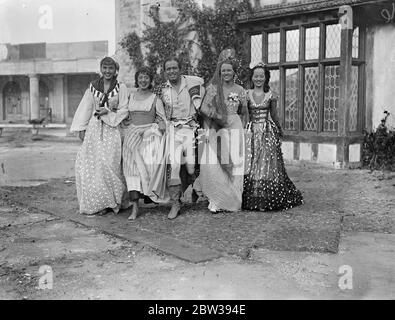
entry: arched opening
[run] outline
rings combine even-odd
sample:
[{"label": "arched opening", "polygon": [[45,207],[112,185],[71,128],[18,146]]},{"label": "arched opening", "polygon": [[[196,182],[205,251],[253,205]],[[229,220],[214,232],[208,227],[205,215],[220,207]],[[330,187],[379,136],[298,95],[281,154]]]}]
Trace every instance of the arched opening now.
[{"label": "arched opening", "polygon": [[52,120],[52,111],[50,107],[49,100],[49,89],[47,85],[44,81],[40,81],[39,84],[39,95],[40,115],[40,119],[46,117],[47,117],[47,121],[51,122]]},{"label": "arched opening", "polygon": [[21,120],[23,114],[22,107],[22,98],[20,85],[14,81],[10,81],[4,86],[3,91],[3,120],[14,121]]}]

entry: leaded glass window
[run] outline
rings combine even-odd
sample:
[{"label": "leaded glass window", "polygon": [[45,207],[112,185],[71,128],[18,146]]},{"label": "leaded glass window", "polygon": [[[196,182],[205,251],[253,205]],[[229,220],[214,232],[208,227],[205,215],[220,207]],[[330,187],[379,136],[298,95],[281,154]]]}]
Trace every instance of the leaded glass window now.
[{"label": "leaded glass window", "polygon": [[270,84],[271,90],[275,96],[279,96],[280,92],[280,74],[279,70],[270,70]]},{"label": "leaded glass window", "polygon": [[262,61],[262,34],[258,34],[260,35],[255,35],[251,36],[251,66],[253,66],[257,64],[258,62]]},{"label": "leaded glass window", "polygon": [[317,59],[319,58],[319,36],[320,32],[319,31],[319,27],[314,27],[312,28],[306,28],[305,52],[305,58],[306,60]]},{"label": "leaded glass window", "polygon": [[357,131],[358,127],[358,101],[359,79],[359,70],[358,66],[352,66],[351,87],[351,95],[350,116],[350,123],[349,127],[351,132]]},{"label": "leaded glass window", "polygon": [[339,107],[340,85],[340,70],[339,66],[326,66],[325,69],[324,95],[324,126],[323,130],[330,132],[336,132],[338,129],[338,111]]},{"label": "leaded glass window", "polygon": [[341,32],[341,29],[340,24],[333,24],[331,25],[327,25],[326,28],[326,52],[325,57],[328,58],[336,58],[340,57]]},{"label": "leaded glass window", "polygon": [[305,68],[304,77],[304,113],[303,122],[304,130],[309,131],[316,131],[318,127],[318,121],[319,99],[319,67],[309,67]]},{"label": "leaded glass window", "polygon": [[352,57],[354,58],[358,58],[359,56],[359,29],[360,28],[356,27],[353,32],[352,47]]},{"label": "leaded glass window", "polygon": [[[339,131],[340,93],[340,87],[346,84],[340,79],[340,67],[342,63],[341,50],[341,26],[333,20],[324,21],[318,19],[314,22],[309,21],[306,25],[292,26],[282,21],[269,25],[271,29],[262,30],[262,35],[253,35],[251,41],[251,64],[258,62],[262,57],[268,65],[271,73],[270,86],[273,94],[279,98],[278,103],[280,119],[285,130],[292,134],[304,132],[308,135],[314,132],[326,136],[336,135]],[[349,118],[347,126],[349,131],[356,132],[364,126],[357,121],[364,121],[360,114],[364,110],[363,99],[360,95],[360,85],[364,79],[364,63],[361,59],[364,55],[361,46],[366,33],[365,27],[357,26],[353,30],[352,45],[352,67]]]},{"label": "leaded glass window", "polygon": [[285,94],[285,130],[297,130],[298,126],[298,102],[299,78],[298,80],[299,74],[298,69],[286,69]]},{"label": "leaded glass window", "polygon": [[297,61],[299,58],[299,30],[297,29],[295,30],[290,30],[286,31],[286,61]]},{"label": "leaded glass window", "polygon": [[271,63],[275,63],[280,61],[280,32],[274,32],[268,34],[268,62]]}]

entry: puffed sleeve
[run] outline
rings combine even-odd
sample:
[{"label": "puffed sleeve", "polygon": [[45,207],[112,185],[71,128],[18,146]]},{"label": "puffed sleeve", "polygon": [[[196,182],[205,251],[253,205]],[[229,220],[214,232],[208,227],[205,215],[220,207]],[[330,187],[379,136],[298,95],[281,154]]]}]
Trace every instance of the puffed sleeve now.
[{"label": "puffed sleeve", "polygon": [[120,84],[119,92],[118,97],[118,105],[115,111],[110,111],[106,114],[102,116],[100,118],[103,122],[112,127],[117,127],[123,120],[127,118],[129,113],[128,111],[129,93],[127,88],[125,84]]},{"label": "puffed sleeve", "polygon": [[93,114],[94,107],[94,103],[92,94],[89,89],[87,89],[75,113],[70,130],[71,132],[75,132],[84,131],[87,129],[89,122]]}]

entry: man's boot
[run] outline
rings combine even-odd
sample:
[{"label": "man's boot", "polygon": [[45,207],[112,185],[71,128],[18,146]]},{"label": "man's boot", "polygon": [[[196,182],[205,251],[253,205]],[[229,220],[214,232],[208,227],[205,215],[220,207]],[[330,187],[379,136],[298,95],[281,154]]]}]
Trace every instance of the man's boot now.
[{"label": "man's boot", "polygon": [[198,199],[199,199],[199,195],[197,193],[195,189],[192,189],[191,199],[192,203],[197,203]]},{"label": "man's boot", "polygon": [[180,200],[178,200],[174,202],[168,215],[168,219],[172,220],[176,218],[177,218],[178,215],[181,208],[181,204]]},{"label": "man's boot", "polygon": [[170,211],[168,215],[168,219],[172,219],[171,220],[175,219],[178,215],[181,208],[181,203],[180,199],[181,195],[181,186],[179,185],[177,186],[170,186],[169,189],[170,196],[173,202],[173,204]]}]

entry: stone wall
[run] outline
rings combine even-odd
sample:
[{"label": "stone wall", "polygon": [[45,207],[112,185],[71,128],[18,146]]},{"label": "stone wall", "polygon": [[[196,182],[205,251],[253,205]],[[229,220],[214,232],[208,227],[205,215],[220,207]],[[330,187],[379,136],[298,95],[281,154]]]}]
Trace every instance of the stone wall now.
[{"label": "stone wall", "polygon": [[372,106],[367,105],[367,108],[372,107],[372,127],[376,129],[383,117],[383,111],[386,110],[391,114],[387,122],[390,127],[395,128],[395,113],[394,92],[395,84],[395,24],[389,24],[391,25],[377,26],[369,30],[370,35],[373,39],[373,44],[371,52],[372,56],[370,59],[372,73],[367,75],[367,90],[372,90],[372,92],[367,92],[367,96],[372,98],[367,99],[367,104],[372,102]]},{"label": "stone wall", "polygon": [[119,80],[122,81],[130,88],[134,86],[134,69],[131,61],[128,54],[125,50],[120,47],[119,43],[123,38],[127,34],[134,31],[140,34],[141,30],[141,0],[115,0],[116,8],[115,7],[116,17],[116,49],[116,58],[120,65],[120,69]]},{"label": "stone wall", "polygon": [[92,75],[67,75],[66,79],[67,83],[67,92],[66,90],[67,98],[67,102],[66,119],[69,123],[73,117],[82,98],[85,92],[88,88],[90,82],[98,77],[98,75],[90,74]]}]

